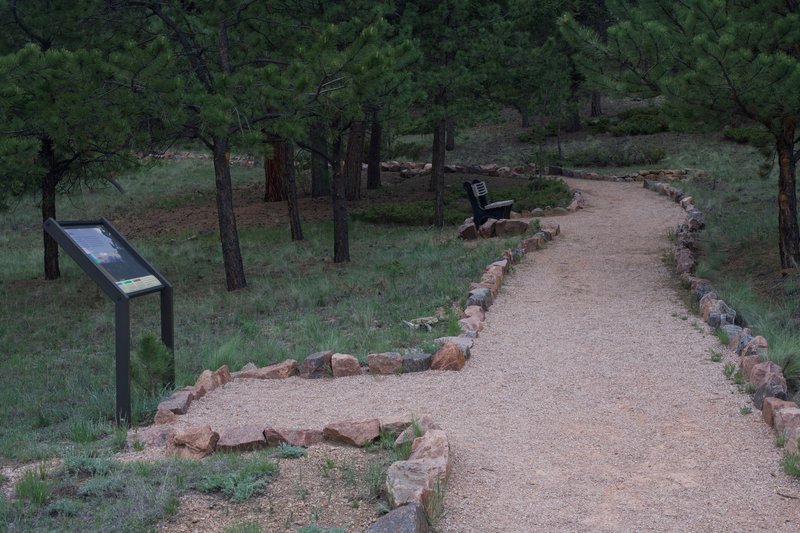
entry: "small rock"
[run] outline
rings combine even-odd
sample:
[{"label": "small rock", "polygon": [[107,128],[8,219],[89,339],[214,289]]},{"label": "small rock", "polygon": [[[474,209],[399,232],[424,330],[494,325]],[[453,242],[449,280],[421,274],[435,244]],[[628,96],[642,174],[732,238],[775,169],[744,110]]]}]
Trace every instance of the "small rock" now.
[{"label": "small rock", "polygon": [[219,435],[219,439],[216,445],[216,450],[232,452],[233,451],[241,452],[254,450],[266,446],[266,440],[262,428],[257,426],[241,426],[223,430]]},{"label": "small rock", "polygon": [[320,443],[323,439],[323,434],[321,430],[305,429],[292,429],[267,427],[262,431],[267,445],[273,447],[284,443],[292,446],[307,447]]},{"label": "small rock", "polygon": [[522,248],[529,253],[535,251],[541,247],[541,241],[538,237],[534,236],[523,240],[521,243]]},{"label": "small rock", "polygon": [[765,382],[758,386],[753,397],[753,405],[758,409],[763,409],[764,400],[768,398],[776,398],[782,400],[787,400],[788,398],[785,379],[781,376],[772,375]]},{"label": "small rock", "polygon": [[380,423],[378,419],[368,419],[366,420],[348,420],[336,422],[329,424],[324,428],[323,433],[324,438],[329,441],[342,443],[360,447],[369,444],[379,436],[380,432]]},{"label": "small rock", "polygon": [[412,503],[411,504],[403,505],[382,516],[366,530],[366,533],[428,533],[430,531],[424,509],[419,503]]},{"label": "small rock", "polygon": [[498,221],[494,225],[494,231],[496,236],[502,238],[517,235],[521,235],[527,231],[529,224],[526,220],[518,219],[514,220],[510,219],[503,219]]},{"label": "small rock", "polygon": [[407,414],[408,415],[399,415],[391,416],[380,419],[380,429],[381,433],[387,432],[397,435],[401,434],[405,429],[411,425],[413,419],[412,416]]},{"label": "small rock", "polygon": [[331,362],[333,377],[336,378],[351,376],[358,376],[362,375],[360,364],[357,358],[348,354],[334,353],[331,358]]},{"label": "small rock", "polygon": [[476,317],[470,317],[458,320],[459,325],[463,331],[472,331],[479,332],[483,330],[484,326],[484,322],[479,317],[475,316]]},{"label": "small rock", "polygon": [[294,359],[288,359],[283,362],[254,370],[255,371],[240,372],[238,376],[242,378],[261,379],[284,379],[297,374],[298,370],[297,363]]},{"label": "small rock", "polygon": [[680,274],[683,273],[689,273],[693,272],[696,266],[696,261],[693,253],[687,248],[680,248],[675,252],[676,272]]},{"label": "small rock", "polygon": [[198,391],[202,390],[204,394],[196,395],[198,400],[200,396],[201,397],[206,393],[210,392],[217,388],[218,384],[214,377],[214,373],[210,370],[204,370],[200,375],[197,380],[194,386]]},{"label": "small rock", "polygon": [[467,306],[464,310],[464,317],[470,317],[477,316],[481,320],[485,320],[485,312],[482,307],[475,305]]},{"label": "small rock", "polygon": [[718,328],[724,325],[734,324],[736,316],[736,311],[731,308],[722,300],[716,300],[708,311],[708,316],[706,320],[710,327],[714,328]]},{"label": "small rock", "polygon": [[544,210],[540,208],[535,208],[530,212],[530,216],[534,218],[544,216]]},{"label": "small rock", "polygon": [[471,223],[466,223],[460,226],[458,230],[459,238],[467,240],[477,239],[478,235],[478,230],[473,222],[469,222]]},{"label": "small rock", "polygon": [[751,382],[758,386],[771,382],[776,383],[781,383],[785,391],[786,383],[782,373],[782,368],[772,361],[766,361],[758,364],[753,367],[749,378]]},{"label": "small rock", "polygon": [[466,359],[464,352],[459,346],[451,342],[447,342],[433,356],[431,366],[431,370],[453,370],[457,371],[462,369],[465,365]]},{"label": "small rock", "polygon": [[420,460],[399,461],[395,462],[388,468],[386,476],[386,485],[388,497],[393,506],[400,506],[413,503],[427,506],[436,494],[437,489],[443,491],[446,483],[446,470],[438,461],[419,459]]},{"label": "small rock", "polygon": [[444,465],[446,470],[449,469],[450,459],[449,455],[450,451],[448,440],[444,431],[436,429],[432,429],[425,432],[424,436],[414,439],[412,447],[412,451],[409,460],[424,459],[439,461]]},{"label": "small rock", "polygon": [[324,351],[311,354],[305,358],[299,367],[299,377],[307,379],[317,379],[332,375],[331,360],[333,353],[332,351]]},{"label": "small rock", "polygon": [[474,343],[473,339],[467,339],[460,336],[450,336],[446,337],[442,337],[435,339],[435,343],[442,345],[451,342],[459,346],[464,352],[466,359],[469,359],[471,356],[471,349]]},{"label": "small rock", "polygon": [[755,366],[761,363],[760,357],[756,355],[750,356],[744,356],[740,357],[740,368],[742,376],[746,381],[751,381],[752,372]]},{"label": "small rock", "polygon": [[785,430],[788,428],[800,426],[800,408],[790,407],[785,407],[773,413],[774,426],[778,435],[784,435]]},{"label": "small rock", "polygon": [[155,424],[159,425],[170,424],[177,421],[177,415],[173,412],[171,410],[159,408],[154,418]]},{"label": "small rock", "polygon": [[490,289],[486,288],[477,288],[469,291],[465,307],[476,305],[482,307],[484,310],[489,308],[492,304],[492,294]]},{"label": "small rock", "polygon": [[396,352],[387,352],[383,353],[368,354],[368,364],[370,373],[375,374],[380,374],[384,375],[395,374],[402,372],[403,363],[401,355]]},{"label": "small rock", "polygon": [[744,345],[740,353],[741,356],[758,355],[763,359],[766,355],[768,347],[768,341],[762,336],[756,336]]},{"label": "small rock", "polygon": [[240,372],[244,372],[248,371],[257,370],[258,367],[254,364],[254,363],[250,362],[246,364],[240,369]]},{"label": "small rock", "polygon": [[174,453],[180,457],[195,459],[200,459],[214,452],[216,444],[219,439],[218,433],[213,431],[209,426],[197,426],[176,433],[173,439],[175,447]]},{"label": "small rock", "polygon": [[[406,442],[412,442],[419,437],[424,436],[428,431],[436,429],[436,430],[440,429],[435,423],[431,415],[427,414],[423,414],[419,418],[415,419],[412,418],[412,422],[398,436],[395,442],[396,447]],[[415,426],[419,431],[419,436],[415,432]]]},{"label": "small rock", "polygon": [[186,413],[190,405],[194,399],[194,393],[190,391],[178,391],[173,393],[171,397],[159,403],[158,410],[168,410],[177,415],[181,415]]},{"label": "small rock", "polygon": [[773,397],[768,397],[764,399],[762,406],[762,415],[766,423],[772,427],[774,424],[774,414],[784,408],[790,407],[793,408],[798,408],[797,404],[791,401],[788,401]]},{"label": "small rock", "polygon": [[402,361],[402,369],[403,373],[426,371],[430,369],[432,358],[432,354],[426,353],[412,353],[410,354],[404,354],[401,359]]},{"label": "small rock", "polygon": [[167,448],[170,452],[174,442],[174,437],[176,432],[174,428],[154,425],[133,431],[129,431],[127,442],[129,446],[133,446],[137,442],[147,448]]},{"label": "small rock", "polygon": [[544,222],[540,224],[540,229],[546,232],[550,232],[553,237],[560,235],[560,225],[554,222]]},{"label": "small rock", "polygon": [[480,226],[479,231],[480,235],[484,238],[490,238],[495,236],[495,227],[497,220],[493,218],[489,218]]},{"label": "small rock", "polygon": [[222,386],[231,381],[232,377],[228,365],[222,365],[213,373],[213,377],[218,386]]}]

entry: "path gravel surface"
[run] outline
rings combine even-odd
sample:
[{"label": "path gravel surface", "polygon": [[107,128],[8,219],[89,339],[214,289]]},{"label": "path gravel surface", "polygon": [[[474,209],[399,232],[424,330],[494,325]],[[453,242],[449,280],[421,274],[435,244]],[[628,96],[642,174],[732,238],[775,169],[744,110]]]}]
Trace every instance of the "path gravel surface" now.
[{"label": "path gravel surface", "polygon": [[669,246],[666,233],[685,216],[676,204],[635,184],[573,181],[569,184],[582,189],[590,205],[579,213],[557,218],[563,234],[544,249],[527,256],[508,279],[487,317],[487,328],[476,341],[472,358],[462,372],[431,372],[393,376],[365,376],[332,380],[243,380],[230,384],[193,404],[181,424],[209,423],[216,428],[247,423],[319,427],[337,419],[379,417],[405,413],[433,415],[450,439],[454,460],[440,532],[637,531],[800,531],[800,483],[783,474],[773,435],[756,410],[743,416],[739,409],[750,402],[722,374],[723,363],[710,362],[710,350],[722,350],[719,342],[686,309],[661,258]]}]

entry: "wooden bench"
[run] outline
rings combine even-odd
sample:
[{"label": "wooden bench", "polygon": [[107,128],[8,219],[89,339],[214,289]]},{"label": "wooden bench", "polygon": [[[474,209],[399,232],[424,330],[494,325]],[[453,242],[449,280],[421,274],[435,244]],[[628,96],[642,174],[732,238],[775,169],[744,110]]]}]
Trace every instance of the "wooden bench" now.
[{"label": "wooden bench", "polygon": [[478,180],[474,180],[471,182],[464,182],[463,186],[466,192],[473,210],[473,221],[478,226],[482,225],[488,218],[503,219],[508,219],[510,215],[513,200],[509,200],[493,202],[489,200],[487,188],[485,182]]}]

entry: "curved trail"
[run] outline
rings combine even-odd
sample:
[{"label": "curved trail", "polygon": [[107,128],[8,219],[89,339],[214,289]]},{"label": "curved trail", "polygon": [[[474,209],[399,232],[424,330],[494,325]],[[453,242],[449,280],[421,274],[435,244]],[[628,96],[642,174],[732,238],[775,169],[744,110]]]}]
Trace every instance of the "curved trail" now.
[{"label": "curved trail", "polygon": [[440,532],[620,531],[800,531],[800,499],[800,484],[783,474],[772,434],[757,412],[743,416],[738,409],[748,401],[722,376],[722,363],[711,363],[709,349],[720,349],[718,341],[687,313],[662,262],[667,230],[684,218],[678,205],[635,184],[570,181],[583,190],[590,206],[576,214],[557,218],[563,235],[516,266],[487,316],[486,329],[475,342],[472,358],[462,371],[324,380],[243,381],[232,383],[193,404],[180,425],[209,423],[216,428],[249,423],[317,427],[338,419],[430,413],[449,437],[454,460]]}]

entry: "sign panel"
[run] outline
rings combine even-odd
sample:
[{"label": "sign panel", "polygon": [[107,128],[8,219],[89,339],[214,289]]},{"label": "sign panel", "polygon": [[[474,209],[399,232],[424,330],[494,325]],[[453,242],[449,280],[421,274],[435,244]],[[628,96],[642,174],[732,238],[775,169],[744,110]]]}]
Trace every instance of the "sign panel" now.
[{"label": "sign panel", "polygon": [[162,286],[161,282],[121,243],[102,225],[88,225],[84,226],[65,226],[64,231],[81,249],[92,262],[111,277],[119,289],[126,294],[132,294],[137,292]]}]

